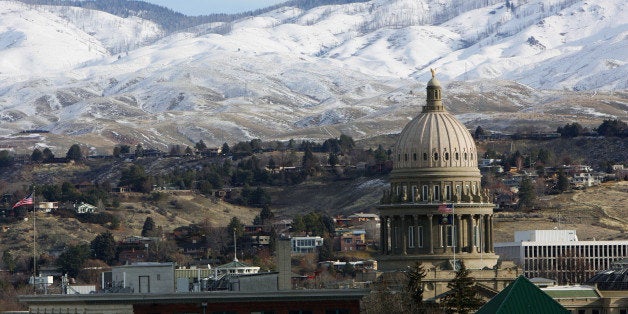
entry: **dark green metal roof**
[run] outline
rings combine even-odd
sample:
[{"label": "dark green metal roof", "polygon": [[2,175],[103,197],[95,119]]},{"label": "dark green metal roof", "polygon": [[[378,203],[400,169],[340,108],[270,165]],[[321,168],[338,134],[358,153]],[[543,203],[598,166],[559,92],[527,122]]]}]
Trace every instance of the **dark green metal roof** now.
[{"label": "dark green metal roof", "polygon": [[501,313],[518,314],[516,313],[528,314],[533,313],[538,314],[542,314],[546,313],[550,314],[561,313],[569,314],[570,312],[559,303],[523,276],[519,276],[518,278],[482,307],[476,314],[484,314],[493,313],[497,314]]}]

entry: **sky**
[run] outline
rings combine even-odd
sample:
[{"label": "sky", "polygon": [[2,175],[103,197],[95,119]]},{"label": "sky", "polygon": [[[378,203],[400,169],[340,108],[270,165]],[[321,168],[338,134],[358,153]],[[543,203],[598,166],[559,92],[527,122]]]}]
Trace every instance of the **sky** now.
[{"label": "sky", "polygon": [[199,15],[204,15],[214,13],[236,13],[254,10],[266,7],[288,1],[286,0],[141,0],[143,1],[163,6],[184,14],[192,16]]}]

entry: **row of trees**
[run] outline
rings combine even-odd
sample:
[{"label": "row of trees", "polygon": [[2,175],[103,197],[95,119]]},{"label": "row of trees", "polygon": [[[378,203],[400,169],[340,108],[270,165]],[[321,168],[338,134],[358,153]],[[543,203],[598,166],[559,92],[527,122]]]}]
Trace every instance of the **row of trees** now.
[{"label": "row of trees", "polygon": [[[605,120],[594,130],[598,135],[608,137],[628,137],[628,125],[624,122],[619,119],[609,120]],[[594,135],[588,128],[584,127],[578,123],[574,122],[557,128],[557,133],[561,134],[562,137],[576,137],[586,135]]]},{"label": "row of trees", "polygon": [[365,313],[428,313],[439,312],[464,314],[476,312],[485,303],[479,295],[475,280],[462,261],[456,271],[455,276],[447,285],[449,290],[439,303],[423,302],[425,270],[419,262],[406,270],[400,279],[390,275],[382,276],[382,280],[376,283],[372,293],[363,300]]}]

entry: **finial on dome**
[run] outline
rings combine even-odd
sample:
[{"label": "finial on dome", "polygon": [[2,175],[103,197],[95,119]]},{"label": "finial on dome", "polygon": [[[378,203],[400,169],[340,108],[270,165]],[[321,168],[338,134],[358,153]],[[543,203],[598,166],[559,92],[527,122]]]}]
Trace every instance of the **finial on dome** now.
[{"label": "finial on dome", "polygon": [[431,74],[433,79],[434,78],[435,78],[436,71],[432,68],[430,68]]}]

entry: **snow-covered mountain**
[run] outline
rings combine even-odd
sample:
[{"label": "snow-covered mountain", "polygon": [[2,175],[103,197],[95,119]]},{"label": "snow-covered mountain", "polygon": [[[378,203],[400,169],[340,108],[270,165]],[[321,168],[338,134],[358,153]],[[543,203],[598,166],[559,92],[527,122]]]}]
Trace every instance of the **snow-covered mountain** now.
[{"label": "snow-covered mountain", "polygon": [[440,81],[446,83],[446,105],[471,127],[480,124],[496,129],[540,123],[535,129],[554,129],[557,124],[578,120],[594,124],[605,118],[627,118],[628,75],[628,15],[625,1],[603,0],[374,0],[366,2],[321,6],[306,10],[288,6],[228,23],[202,24],[182,32],[166,33],[158,24],[132,16],[124,18],[98,11],[75,7],[32,5],[11,1],[0,1],[0,133],[9,141],[17,130],[48,129],[51,135],[33,140],[33,145],[50,145],[54,138],[72,136],[70,140],[104,148],[119,142],[161,147],[169,144],[192,143],[201,139],[212,144],[249,139],[327,138],[345,132],[357,138],[397,132],[424,102],[423,84],[429,79],[429,68],[436,68]]}]

